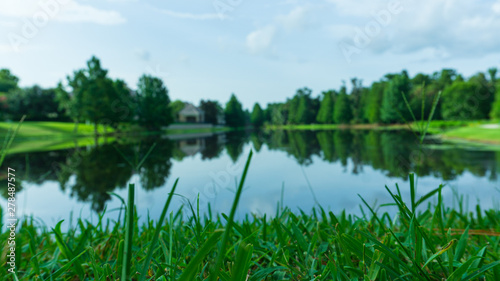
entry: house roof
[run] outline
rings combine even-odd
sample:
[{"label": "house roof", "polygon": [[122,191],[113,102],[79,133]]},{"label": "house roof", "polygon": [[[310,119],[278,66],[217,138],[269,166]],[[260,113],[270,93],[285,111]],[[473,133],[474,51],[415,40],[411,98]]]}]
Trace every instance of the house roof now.
[{"label": "house roof", "polygon": [[200,115],[204,114],[203,110],[202,110],[195,106],[189,103],[186,103],[184,107],[179,113],[181,115]]}]

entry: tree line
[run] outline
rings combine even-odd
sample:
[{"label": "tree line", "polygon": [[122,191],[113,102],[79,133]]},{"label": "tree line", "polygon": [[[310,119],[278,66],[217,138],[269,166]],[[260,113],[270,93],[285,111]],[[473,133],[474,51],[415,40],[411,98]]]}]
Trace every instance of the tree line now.
[{"label": "tree line", "polygon": [[351,89],[348,94],[345,83],[337,90],[330,90],[324,91],[317,97],[312,97],[312,91],[308,88],[298,89],[292,98],[288,98],[285,102],[268,104],[266,109],[262,110],[259,104],[255,104],[252,114],[252,121],[256,126],[266,123],[274,125],[301,124],[358,124],[367,123],[382,124],[403,123],[413,120],[412,113],[417,120],[428,117],[439,92],[442,93],[435,109],[433,119],[442,120],[457,120],[500,119],[500,84],[496,77],[497,68],[490,68],[487,73],[480,72],[467,79],[452,69],[444,69],[431,75],[420,73],[411,78],[406,71],[393,74],[388,74],[368,87],[364,87],[361,80],[355,78],[351,79]]},{"label": "tree line", "polygon": [[[7,69],[0,69],[0,121],[19,120],[24,114],[27,121],[74,121],[76,131],[79,123],[86,122],[93,123],[97,135],[97,125],[104,125],[104,128],[111,127],[117,129],[122,124],[136,124],[149,130],[157,130],[176,121],[177,115],[185,106],[185,102],[178,100],[171,102],[168,89],[160,78],[144,74],[139,78],[136,90],[132,90],[122,79],[113,80],[108,75],[108,71],[102,67],[100,60],[94,56],[87,63],[86,67],[75,71],[53,88],[44,89],[37,85],[25,88],[18,87],[19,79]],[[224,109],[216,100],[201,100],[199,107],[205,112],[205,122],[215,124],[221,123],[233,127],[243,126],[250,123],[250,113],[243,109],[242,105],[233,94]]]},{"label": "tree line", "polygon": [[[435,109],[433,120],[457,120],[500,119],[500,82],[496,79],[497,68],[490,68],[486,73],[480,72],[466,79],[454,69],[443,69],[430,75],[419,73],[411,78],[404,69],[401,73],[387,74],[367,87],[363,86],[361,79],[351,78],[349,93],[345,81],[339,90],[327,90],[314,97],[311,89],[305,87],[297,90],[294,96],[283,102],[269,103],[264,109],[256,102],[251,111],[244,108],[234,93],[224,107],[216,100],[201,100],[198,107],[205,112],[205,122],[235,127],[273,125],[314,124],[360,124],[365,123],[382,124],[403,123],[414,119],[427,118],[439,93],[443,93]],[[39,121],[73,121],[76,125],[82,122],[94,123],[96,129],[99,124],[116,128],[121,124],[136,124],[150,130],[157,130],[176,121],[177,114],[184,108],[185,102],[178,100],[170,101],[168,89],[160,78],[145,74],[139,78],[136,90],[132,90],[123,80],[109,78],[99,59],[93,56],[87,63],[87,67],[76,71],[69,75],[54,88],[44,89],[38,86],[23,88],[18,87],[19,79],[7,69],[0,69],[0,120],[19,120],[23,114],[28,116],[26,120]]]}]

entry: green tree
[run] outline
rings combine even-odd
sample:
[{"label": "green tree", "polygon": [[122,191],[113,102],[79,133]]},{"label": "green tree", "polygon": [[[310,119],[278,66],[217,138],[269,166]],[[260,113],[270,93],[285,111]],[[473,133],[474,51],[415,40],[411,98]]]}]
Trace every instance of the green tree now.
[{"label": "green tree", "polygon": [[500,119],[500,82],[499,84],[496,78],[497,70],[496,68],[490,68],[488,71],[490,75],[490,82],[493,88],[492,90],[495,94],[495,98],[493,103],[492,105],[492,109],[490,115],[490,117],[496,119]]},{"label": "green tree", "polygon": [[264,113],[259,103],[255,103],[255,104],[252,111],[251,118],[251,123],[254,127],[258,128],[262,126],[264,122],[264,117],[265,119]]},{"label": "green tree", "polygon": [[334,104],[333,99],[334,95],[336,95],[335,91],[331,90],[322,93],[323,95],[318,113],[316,117],[316,121],[319,123],[324,124],[329,124],[333,123],[333,112]]},{"label": "green tree", "polygon": [[[57,100],[61,103],[61,107],[65,109],[70,117],[75,121],[75,131],[79,121],[86,120],[94,123],[94,132],[97,136],[97,124],[114,125],[120,121],[120,117],[123,113],[118,106],[121,102],[130,97],[130,91],[126,91],[122,89],[117,89],[117,87],[125,87],[123,81],[114,83],[111,79],[107,77],[107,70],[102,68],[99,59],[94,56],[87,62],[87,68],[75,71],[72,77],[68,76],[67,78],[70,91],[66,91],[65,86],[59,85],[57,89]],[[124,99],[119,94],[125,94],[129,96]],[[126,102],[130,107],[131,102]]]},{"label": "green tree", "polygon": [[222,108],[220,104],[216,101],[208,100],[201,100],[200,103],[200,109],[204,111],[205,117],[205,121],[206,123],[210,123],[215,125],[218,124],[218,118],[219,116],[222,112]]},{"label": "green tree", "polygon": [[8,110],[7,93],[11,92],[12,91],[18,89],[18,85],[19,79],[10,72],[10,70],[6,69],[0,69],[0,120],[2,120],[6,118],[5,114]]},{"label": "green tree", "polygon": [[112,127],[117,128],[118,123],[127,122],[132,122],[135,116],[136,104],[133,96],[132,95],[132,91],[123,80],[118,79],[118,80],[113,81],[110,95],[113,100],[111,103],[111,111],[109,111],[107,116],[109,121],[109,123]]},{"label": "green tree", "polygon": [[74,133],[76,133],[78,129],[78,125],[82,120],[82,109],[79,105],[78,99],[82,99],[81,95],[75,94],[78,90],[73,92],[71,95],[66,89],[60,81],[55,90],[55,95],[56,93],[55,99],[58,104],[59,110],[63,111],[65,115],[72,119],[75,124]]},{"label": "green tree", "polygon": [[167,89],[160,78],[154,77],[146,74],[141,76],[138,82],[137,97],[137,108],[138,124],[150,130],[157,130],[164,126],[168,126],[172,121],[172,117],[169,106],[170,100]]},{"label": "green tree", "polygon": [[11,73],[9,69],[0,69],[0,94],[2,93],[6,93],[17,88],[19,80],[16,76]]},{"label": "green tree", "polygon": [[414,85],[430,85],[432,80],[431,80],[430,76],[422,73],[418,73],[418,74],[414,76],[411,80],[411,83]]},{"label": "green tree", "polygon": [[233,93],[230,98],[230,99],[227,103],[224,111],[225,115],[226,125],[232,128],[245,126],[245,112],[244,112],[241,104]]},{"label": "green tree", "polygon": [[[477,87],[473,95],[469,102],[473,104],[474,108],[475,108],[478,119],[487,119],[492,109],[492,104],[494,103],[495,97],[496,88],[493,81],[487,79],[486,74],[481,72],[469,78],[469,82],[473,83]],[[495,81],[495,73],[491,73],[490,75],[494,75],[491,78]]]},{"label": "green tree", "polygon": [[346,88],[344,85],[341,89],[334,106],[333,118],[335,122],[336,123],[341,124],[345,124],[349,123],[352,119],[353,117],[350,103],[349,98],[346,92]]},{"label": "green tree", "polygon": [[383,97],[386,84],[383,80],[379,82],[374,82],[370,88],[367,95],[364,113],[365,117],[369,123],[377,123],[381,122],[380,111],[382,104]]},{"label": "green tree", "polygon": [[298,89],[294,97],[287,101],[288,111],[288,123],[295,124],[308,124],[313,123],[316,119],[317,114],[319,107],[319,99],[311,99],[311,89],[304,87],[305,88]]},{"label": "green tree", "polygon": [[488,110],[491,106],[490,96],[489,89],[480,83],[481,77],[477,77],[473,80],[472,78],[468,81],[456,81],[449,87],[444,90],[442,96],[442,115],[445,120],[470,120],[483,119],[487,118],[489,110]]},{"label": "green tree", "polygon": [[176,101],[171,102],[168,107],[170,108],[171,115],[174,122],[177,122],[179,117],[178,115],[181,110],[185,107],[185,103],[183,101],[179,100],[174,100]]},{"label": "green tree", "polygon": [[404,122],[402,117],[408,120],[409,112],[403,98],[403,94],[407,96],[410,90],[410,82],[406,71],[401,72],[403,73],[394,76],[388,83],[387,87],[385,87],[383,96],[381,112],[381,120],[386,123]]},{"label": "green tree", "polygon": [[362,80],[360,80],[356,78],[352,78],[351,80],[352,88],[350,96],[351,106],[353,118],[353,122],[356,123],[362,123],[363,119],[363,114],[362,97],[363,91]]},{"label": "green tree", "polygon": [[25,120],[30,121],[66,121],[63,111],[59,109],[59,105],[55,99],[56,94],[54,89],[43,89],[36,85],[32,87],[21,89],[15,89],[8,95],[7,102],[10,119],[15,120],[21,119],[23,115],[27,115]]},{"label": "green tree", "polygon": [[286,108],[285,104],[281,103],[272,103],[267,105],[266,112],[266,117],[269,122],[274,125],[282,125],[286,123],[287,121],[288,111]]},{"label": "green tree", "polygon": [[490,117],[493,119],[500,119],[500,85],[498,85],[497,88],[495,96],[495,100],[492,106],[492,111],[491,109]]}]

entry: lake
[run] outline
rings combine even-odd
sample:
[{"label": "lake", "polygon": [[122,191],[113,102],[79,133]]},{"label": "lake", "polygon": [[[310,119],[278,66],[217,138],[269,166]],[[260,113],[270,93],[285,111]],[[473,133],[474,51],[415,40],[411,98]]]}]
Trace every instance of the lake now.
[{"label": "lake", "polygon": [[[79,217],[95,221],[98,213],[106,209],[107,218],[117,219],[122,201],[108,192],[113,192],[126,199],[128,183],[136,184],[136,198],[138,214],[143,218],[158,218],[175,179],[180,178],[171,211],[184,205],[184,215],[191,215],[190,203],[195,211],[199,197],[200,213],[229,212],[237,185],[250,149],[254,152],[242,197],[238,208],[237,217],[253,214],[271,216],[276,213],[278,201],[295,211],[309,212],[316,203],[336,213],[344,209],[349,213],[361,215],[359,193],[370,204],[381,204],[391,202],[384,185],[394,190],[397,182],[404,197],[409,198],[408,173],[414,171],[418,176],[417,194],[421,196],[443,184],[443,199],[450,206],[462,200],[466,208],[474,208],[479,201],[482,208],[498,207],[500,193],[498,175],[500,168],[500,152],[444,143],[430,138],[421,146],[412,132],[402,130],[331,130],[327,131],[310,131],[234,132],[202,136],[156,136],[119,140],[112,143],[63,150],[7,155],[0,178],[1,205],[5,211],[7,193],[6,170],[10,167],[16,169],[18,215],[32,215],[52,228],[58,220]],[[133,168],[147,155],[139,171]],[[382,206],[381,211],[390,210]]]}]

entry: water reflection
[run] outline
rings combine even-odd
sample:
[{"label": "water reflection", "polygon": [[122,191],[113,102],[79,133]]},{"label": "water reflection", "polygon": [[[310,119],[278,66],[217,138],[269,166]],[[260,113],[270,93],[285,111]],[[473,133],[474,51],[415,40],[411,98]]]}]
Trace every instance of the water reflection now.
[{"label": "water reflection", "polygon": [[[265,145],[268,150],[280,151],[303,166],[313,166],[317,160],[330,163],[340,163],[346,173],[357,175],[363,172],[363,167],[369,166],[376,170],[383,172],[386,176],[406,179],[409,172],[414,171],[420,176],[432,176],[447,181],[455,179],[467,171],[476,176],[487,178],[492,181],[497,179],[500,156],[499,152],[470,150],[460,148],[438,149],[428,144],[420,147],[413,135],[407,131],[345,130],[332,131],[278,131],[270,132],[256,131],[252,132],[241,131],[196,138],[174,140],[167,137],[160,138],[154,137],[130,140],[120,140],[114,143],[56,151],[9,155],[5,163],[26,174],[17,176],[24,181],[18,184],[18,191],[22,190],[24,183],[40,184],[48,180],[59,182],[61,190],[70,190],[70,195],[90,204],[95,211],[101,211],[110,197],[109,192],[125,187],[133,175],[137,175],[144,190],[151,190],[164,186],[171,173],[173,161],[182,161],[186,157],[200,156],[202,161],[218,158],[225,152],[235,164],[242,155],[245,145],[251,145],[258,154]],[[5,175],[0,174],[0,192],[5,199],[7,195]],[[139,170],[134,169],[144,157],[145,159]],[[263,185],[267,179],[262,178]],[[154,145],[152,152],[147,154]]]}]

